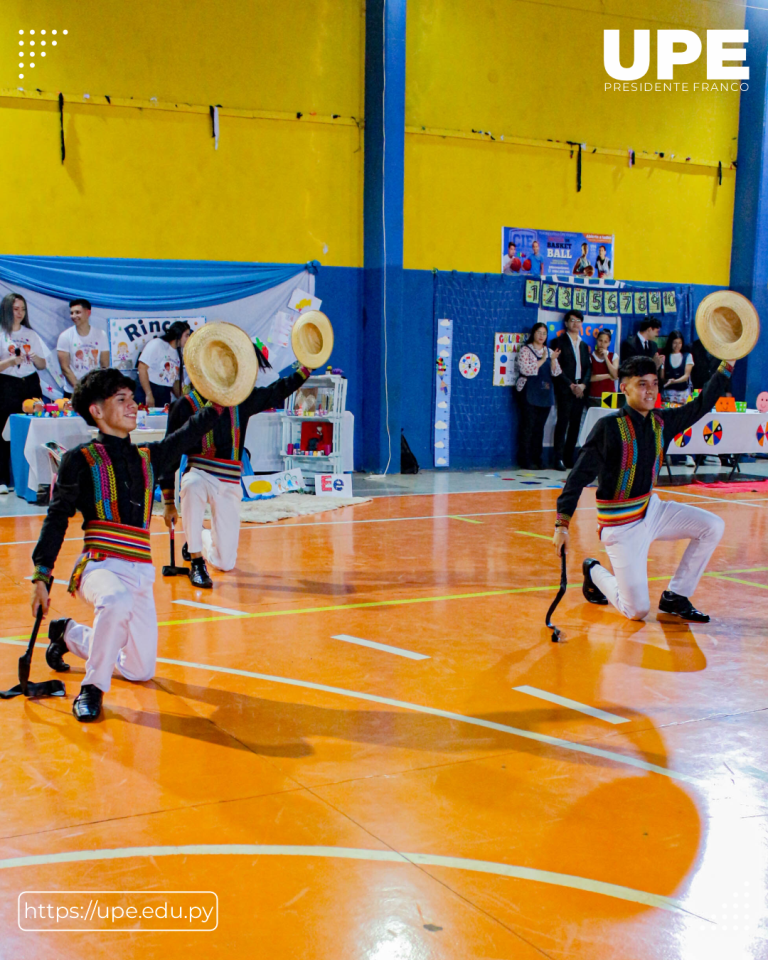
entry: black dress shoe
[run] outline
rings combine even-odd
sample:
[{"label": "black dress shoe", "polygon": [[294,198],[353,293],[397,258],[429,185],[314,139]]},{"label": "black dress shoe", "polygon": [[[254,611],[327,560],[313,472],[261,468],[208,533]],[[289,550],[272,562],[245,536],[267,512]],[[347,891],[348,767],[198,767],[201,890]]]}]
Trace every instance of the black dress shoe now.
[{"label": "black dress shoe", "polygon": [[607,605],[608,601],[604,594],[596,587],[591,578],[591,569],[597,565],[601,565],[595,558],[586,558],[583,562],[582,568],[583,572],[583,595],[588,602],[598,605]]},{"label": "black dress shoe", "polygon": [[189,551],[187,542],[185,542],[182,547],[181,550],[182,559],[187,562],[190,562],[192,558],[191,557]]},{"label": "black dress shoe", "polygon": [[553,465],[553,469],[560,471],[565,471],[568,469],[560,459],[556,459]]},{"label": "black dress shoe", "polygon": [[676,594],[670,591],[664,591],[660,599],[659,606],[659,611],[669,615],[678,617],[686,621],[701,623],[706,623],[710,622],[710,616],[695,609],[688,598]]},{"label": "black dress shoe", "polygon": [[207,570],[205,559],[201,557],[191,560],[190,580],[193,585],[199,588],[206,589],[210,589],[214,586]]},{"label": "black dress shoe", "polygon": [[49,643],[45,655],[48,666],[52,669],[58,672],[68,672],[71,666],[63,660],[63,657],[68,651],[64,636],[67,624],[70,622],[70,618],[62,618],[51,621],[49,625],[48,632]]},{"label": "black dress shoe", "polygon": [[81,722],[92,722],[98,719],[100,715],[102,707],[103,693],[100,688],[92,684],[83,684],[79,693],[73,703],[73,715]]}]

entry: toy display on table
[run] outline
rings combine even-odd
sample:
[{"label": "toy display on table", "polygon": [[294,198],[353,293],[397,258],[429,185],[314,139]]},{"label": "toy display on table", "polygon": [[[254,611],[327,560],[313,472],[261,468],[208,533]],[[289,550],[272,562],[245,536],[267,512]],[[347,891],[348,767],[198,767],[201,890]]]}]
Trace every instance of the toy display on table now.
[{"label": "toy display on table", "polygon": [[24,414],[40,417],[67,417],[76,415],[68,398],[59,398],[53,402],[49,403],[39,398],[31,398],[23,401],[22,409]]},{"label": "toy display on table", "polygon": [[292,412],[294,416],[305,417],[323,417],[334,413],[334,389],[332,385],[328,387],[318,386],[300,388],[295,394]]}]

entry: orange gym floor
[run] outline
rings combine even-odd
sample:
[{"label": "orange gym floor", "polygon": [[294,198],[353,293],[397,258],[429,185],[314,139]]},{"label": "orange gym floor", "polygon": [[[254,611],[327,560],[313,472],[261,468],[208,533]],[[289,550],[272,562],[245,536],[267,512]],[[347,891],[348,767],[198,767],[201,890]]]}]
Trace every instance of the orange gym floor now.
[{"label": "orange gym floor", "polygon": [[[550,538],[557,490],[394,497],[270,526],[243,525],[238,568],[205,592],[158,574],[168,552],[162,521],[153,520],[160,659],[155,680],[140,686],[115,678],[101,723],[81,726],[70,713],[83,668],[71,655],[66,700],[2,702],[1,958],[300,958],[308,960],[536,960],[736,960],[768,957],[766,886],[768,882],[768,501],[754,494],[728,501],[679,488],[659,493],[723,515],[727,532],[694,599],[713,619],[708,625],[626,621],[611,609],[585,605],[579,588],[582,557],[604,558],[594,527],[594,490],[586,491],[573,530],[569,589],[555,617],[568,642],[553,645],[543,619],[560,577]],[[102,922],[102,933],[21,931],[16,906],[21,891],[212,891],[218,895],[218,927],[198,932],[127,932]],[[0,518],[0,567],[5,600],[0,654],[0,687],[16,683],[16,662],[29,629],[30,555],[41,517]],[[661,593],[685,545],[658,543],[651,551],[652,598]],[[52,598],[53,614],[89,620],[90,611],[57,583]],[[79,551],[79,526],[72,525],[55,573],[65,579]],[[49,679],[42,641],[33,660],[32,679]],[[397,649],[360,645],[339,637],[351,637]]]}]

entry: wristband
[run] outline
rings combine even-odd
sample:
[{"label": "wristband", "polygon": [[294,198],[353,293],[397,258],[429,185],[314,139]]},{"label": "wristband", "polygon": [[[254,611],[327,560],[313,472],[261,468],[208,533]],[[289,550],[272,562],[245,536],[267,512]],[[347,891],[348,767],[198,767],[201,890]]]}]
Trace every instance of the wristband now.
[{"label": "wristband", "polygon": [[561,527],[568,529],[570,524],[571,516],[567,514],[558,512],[556,517],[555,526],[556,528]]},{"label": "wristband", "polygon": [[53,582],[53,577],[52,568],[48,568],[40,565],[36,565],[31,579],[33,583],[38,582],[44,582],[49,590]]},{"label": "wristband", "polygon": [[175,492],[172,490],[162,490],[163,502],[165,506],[171,505],[175,505]]},{"label": "wristband", "polygon": [[734,368],[734,364],[728,361],[724,360],[720,363],[718,368],[718,372],[730,378],[732,374]]}]

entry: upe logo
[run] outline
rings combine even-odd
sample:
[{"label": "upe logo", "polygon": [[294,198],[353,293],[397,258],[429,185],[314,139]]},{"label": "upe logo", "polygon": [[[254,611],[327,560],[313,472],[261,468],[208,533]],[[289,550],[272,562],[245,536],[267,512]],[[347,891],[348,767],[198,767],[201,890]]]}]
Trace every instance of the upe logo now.
[{"label": "upe logo", "polygon": [[[707,80],[747,80],[749,76],[749,66],[725,66],[726,61],[746,61],[746,50],[742,47],[724,47],[726,43],[747,44],[749,36],[748,30],[707,30]],[[696,33],[688,30],[657,30],[657,80],[674,80],[674,65],[690,64],[698,60],[702,52],[702,41]],[[650,30],[634,30],[634,57],[632,66],[626,67],[622,66],[620,54],[620,30],[604,30],[604,64],[606,72],[616,80],[631,81],[643,78],[650,69]]]}]

